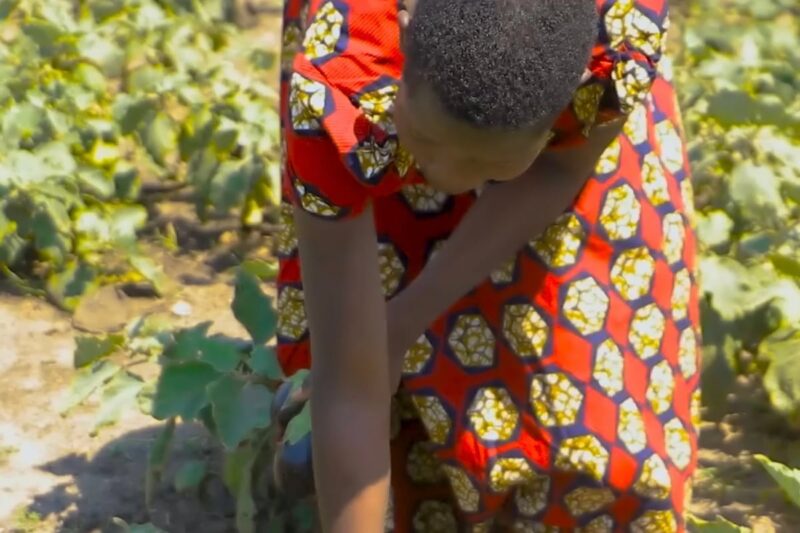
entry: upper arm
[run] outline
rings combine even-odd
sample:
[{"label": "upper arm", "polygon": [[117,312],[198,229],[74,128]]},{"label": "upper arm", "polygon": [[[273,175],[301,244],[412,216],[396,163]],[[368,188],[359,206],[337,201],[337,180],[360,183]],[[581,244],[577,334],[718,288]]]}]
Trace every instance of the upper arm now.
[{"label": "upper arm", "polygon": [[315,375],[315,383],[330,387],[342,394],[352,393],[355,398],[388,396],[388,359],[386,343],[386,316],[384,299],[381,290],[375,229],[371,209],[357,216],[335,221],[327,220],[313,215],[299,208],[295,208],[295,219],[305,295],[305,303],[311,337],[312,365]]}]

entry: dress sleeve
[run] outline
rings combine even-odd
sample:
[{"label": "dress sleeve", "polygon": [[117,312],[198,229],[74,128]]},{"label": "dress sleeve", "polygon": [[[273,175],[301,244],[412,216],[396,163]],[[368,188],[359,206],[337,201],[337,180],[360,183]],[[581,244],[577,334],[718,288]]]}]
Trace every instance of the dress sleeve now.
[{"label": "dress sleeve", "polygon": [[569,107],[564,111],[555,124],[550,146],[555,148],[573,145],[584,140],[593,126],[630,114],[646,97],[656,76],[669,24],[667,0],[596,0],[599,16],[598,41],[593,49],[590,64],[588,68],[590,75],[577,90]]},{"label": "dress sleeve", "polygon": [[412,166],[410,156],[399,146],[391,115],[402,67],[396,3],[391,1],[325,0],[289,0],[285,9],[284,48],[288,34],[296,39],[294,54],[283,81],[283,138],[285,154],[284,190],[290,194],[295,203],[313,214],[329,218],[342,218],[360,213],[372,198],[396,192],[404,182]]}]

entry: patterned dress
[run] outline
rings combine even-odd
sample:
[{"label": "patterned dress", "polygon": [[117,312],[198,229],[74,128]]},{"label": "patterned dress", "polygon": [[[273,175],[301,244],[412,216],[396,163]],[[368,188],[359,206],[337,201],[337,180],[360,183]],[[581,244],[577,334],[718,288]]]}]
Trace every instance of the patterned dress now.
[{"label": "patterned dress", "polygon": [[[393,508],[386,525],[398,532],[487,531],[500,510],[513,516],[514,531],[663,532],[684,531],[683,509],[697,455],[698,371],[698,293],[695,283],[695,240],[691,223],[692,191],[676,101],[662,47],[668,22],[666,0],[596,0],[601,26],[589,68],[594,75],[581,86],[555,126],[549,149],[557,150],[582,142],[592,125],[623,115],[628,117],[622,134],[605,152],[573,206],[525,246],[483,282],[432,324],[406,356],[402,391],[396,398],[397,431],[392,443]],[[375,214],[384,294],[389,299],[415,278],[477,198],[475,193],[450,197],[427,186],[397,138],[390,114],[402,68],[396,5],[390,1],[337,0],[288,0],[285,5],[282,104],[284,152],[283,225],[275,245],[279,259],[279,358],[287,373],[310,365],[308,333],[291,204],[328,220],[353,217],[371,203]]]}]

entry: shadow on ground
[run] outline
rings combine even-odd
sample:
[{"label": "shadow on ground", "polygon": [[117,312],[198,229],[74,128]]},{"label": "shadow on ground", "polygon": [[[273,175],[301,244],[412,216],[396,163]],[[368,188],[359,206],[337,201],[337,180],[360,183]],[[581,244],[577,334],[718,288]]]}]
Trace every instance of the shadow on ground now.
[{"label": "shadow on ground", "polygon": [[[108,443],[90,458],[76,453],[64,456],[40,467],[43,471],[67,479],[48,492],[35,496],[28,507],[29,511],[38,515],[43,522],[57,523],[57,532],[121,532],[120,527],[113,524],[112,519],[117,516],[130,524],[151,522],[170,533],[198,532],[209,533],[222,533],[233,532],[234,501],[225,488],[219,476],[219,453],[203,427],[196,425],[182,425],[177,428],[167,468],[158,487],[151,510],[146,509],[144,489],[149,450],[159,431],[159,425],[130,432]],[[175,473],[182,463],[199,459],[207,459],[211,475],[201,488],[183,493],[176,491],[173,484]]]}]

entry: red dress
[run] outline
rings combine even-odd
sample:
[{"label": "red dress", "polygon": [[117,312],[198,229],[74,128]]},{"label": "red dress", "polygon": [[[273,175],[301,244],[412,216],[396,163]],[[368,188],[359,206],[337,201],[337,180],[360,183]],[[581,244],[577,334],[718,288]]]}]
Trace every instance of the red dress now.
[{"label": "red dress", "polygon": [[[592,125],[622,115],[628,116],[624,132],[606,151],[573,206],[434,323],[408,353],[396,411],[401,422],[392,444],[393,526],[397,532],[487,531],[500,509],[513,516],[515,531],[682,531],[685,492],[696,463],[699,343],[695,245],[691,222],[692,191],[675,96],[661,52],[667,21],[667,0],[596,0],[602,25],[589,67],[594,76],[580,87],[554,129],[551,150],[581,142]],[[396,5],[390,1],[288,0],[285,7],[282,113],[285,152],[283,226],[276,243],[279,258],[279,358],[287,373],[309,366],[309,339],[290,204],[330,219],[352,217],[373,203],[379,242],[383,288],[387,299],[409,284],[477,198],[473,193],[450,197],[427,186],[398,142],[390,116],[402,68]]]}]

